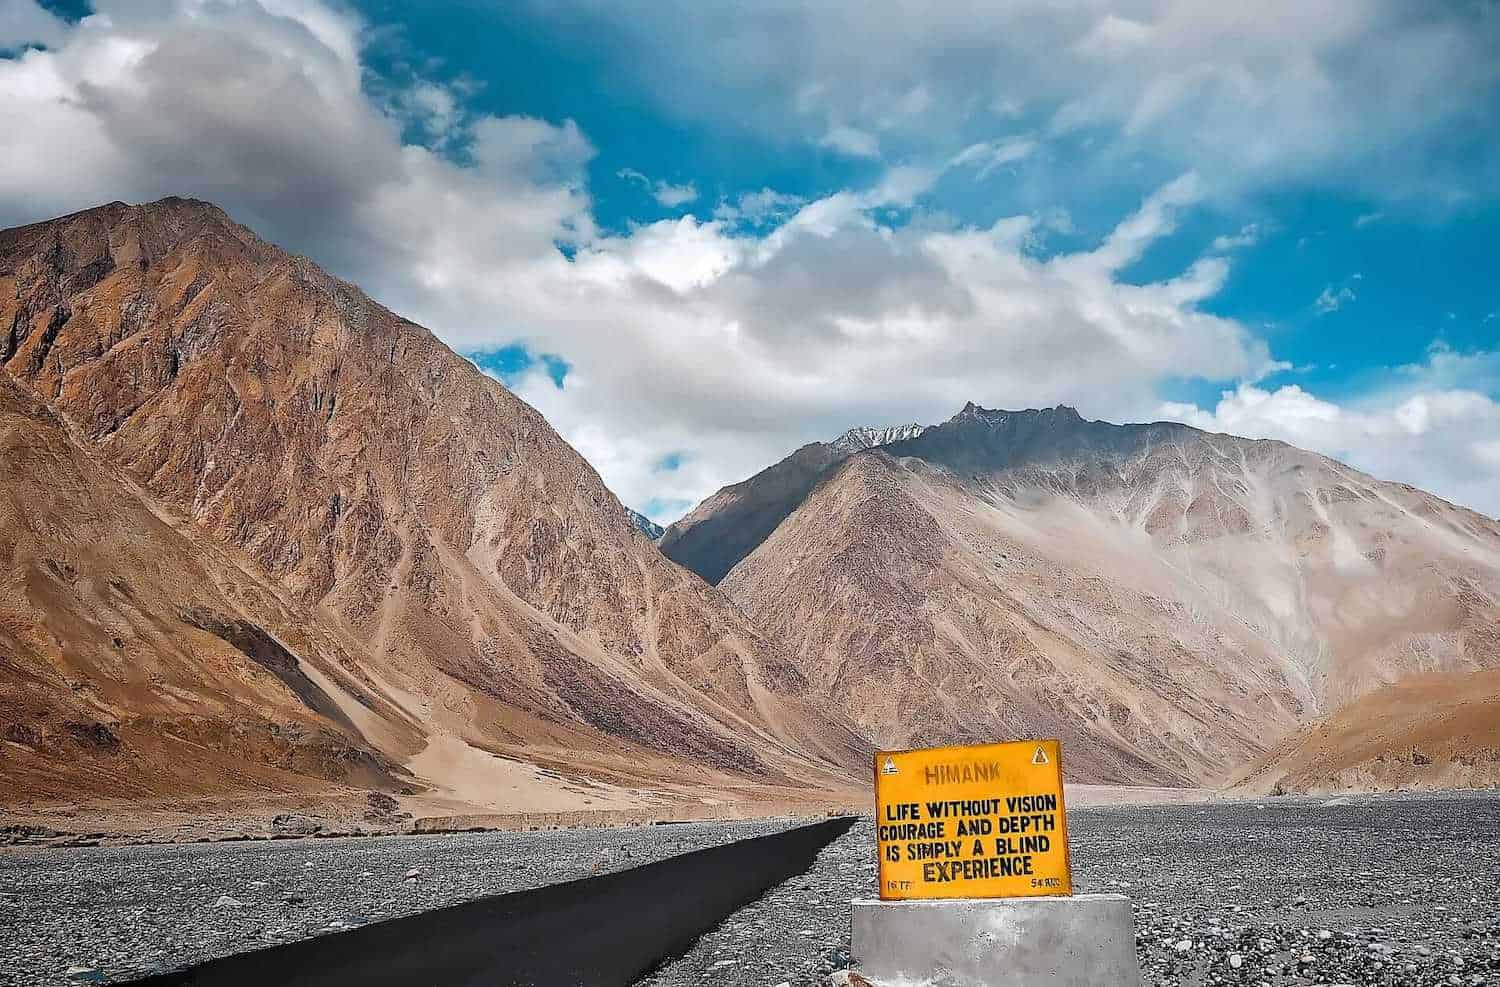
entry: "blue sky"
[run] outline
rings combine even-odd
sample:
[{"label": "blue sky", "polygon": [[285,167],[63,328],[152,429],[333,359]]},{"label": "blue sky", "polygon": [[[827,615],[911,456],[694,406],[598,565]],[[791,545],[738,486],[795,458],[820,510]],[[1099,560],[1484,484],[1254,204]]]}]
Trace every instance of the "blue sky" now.
[{"label": "blue sky", "polygon": [[875,176],[877,165],[822,151],[801,141],[769,139],[735,124],[732,113],[708,119],[681,116],[634,81],[632,63],[643,56],[606,25],[583,17],[575,19],[526,3],[476,3],[413,5],[382,2],[359,5],[374,22],[399,26],[399,31],[369,60],[376,70],[396,77],[430,59],[438,59],[426,76],[444,81],[478,84],[466,103],[474,111],[499,115],[524,114],[550,120],[574,119],[598,150],[587,169],[595,216],[602,226],[616,230],[692,210],[663,207],[638,183],[619,176],[625,168],[661,181],[694,185],[707,204],[766,187],[811,198]]},{"label": "blue sky", "polygon": [[113,199],[200,194],[274,241],[310,256],[431,329],[537,406],[632,507],[668,522],[718,486],[745,477],[804,442],[856,425],[941,420],[969,401],[1005,407],[1066,402],[1110,420],[1174,417],[1209,428],[1283,438],[1496,514],[1500,498],[1500,269],[1492,249],[1500,218],[1500,12],[1491,4],[1265,3],[1241,12],[1216,4],[900,5],[832,0],[814,5],[526,3],[102,2],[96,8],[19,0],[0,22],[1,125],[20,140],[0,172],[0,218],[6,225]]}]

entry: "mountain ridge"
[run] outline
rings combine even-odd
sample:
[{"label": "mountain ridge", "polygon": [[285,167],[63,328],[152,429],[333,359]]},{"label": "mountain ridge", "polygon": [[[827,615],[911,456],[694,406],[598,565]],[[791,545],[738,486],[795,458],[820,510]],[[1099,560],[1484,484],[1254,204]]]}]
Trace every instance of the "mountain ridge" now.
[{"label": "mountain ridge", "polygon": [[634,525],[652,541],[658,540],[663,534],[665,529],[644,515],[626,507],[627,514]]},{"label": "mountain ridge", "polygon": [[366,668],[409,716],[428,725],[425,749],[397,751],[397,760],[457,804],[477,785],[510,781],[493,751],[641,788],[670,777],[717,786],[839,786],[863,760],[861,738],[814,706],[799,672],[724,596],[661,556],[588,464],[532,409],[410,320],[399,317],[311,262],[268,245],[211,204],[171,197],[145,206],[113,204],[0,234],[0,365],[74,423],[96,452],[214,540],[246,552],[301,603],[328,613],[369,655]]},{"label": "mountain ridge", "polygon": [[[869,739],[890,747],[1045,733],[1066,739],[1072,779],[1181,785],[1219,782],[1252,763],[1256,785],[1395,776],[1346,710],[1381,709],[1382,697],[1432,695],[1412,681],[1461,683],[1500,664],[1500,522],[1282,443],[1209,433],[1172,421],[1123,425],[1083,419],[1074,408],[990,410],[972,402],[941,424],[849,429],[721,490],[664,532],[659,543],[538,413],[427,333],[311,263],[264,242],[212,204],[171,197],[142,207],[116,203],[0,233],[0,346],[10,442],[72,449],[37,473],[73,477],[56,490],[10,486],[11,555],[38,559],[4,618],[11,749],[39,793],[97,784],[118,743],[141,746],[130,784],[143,791],[190,783],[147,756],[145,715],[181,718],[155,691],[210,694],[204,660],[219,663],[280,722],[239,701],[206,701],[224,749],[294,765],[242,772],[239,785],[293,788],[353,782],[416,792],[455,811],[503,808],[518,771],[566,808],[711,797],[805,799],[863,783]],[[41,527],[28,505],[66,494],[52,513],[89,518],[92,488],[118,490],[119,510],[138,518],[182,516],[130,564],[185,569],[190,554],[213,560],[196,596],[142,571],[119,578],[145,588],[153,630],[100,636],[88,627],[135,625],[59,547],[79,535]],[[117,639],[162,681],[136,685],[103,640]],[[79,654],[71,682],[99,681],[94,707],[70,699],[59,663]],[[319,740],[314,747],[267,739],[278,722]],[[254,607],[213,592],[212,586],[261,586]],[[1490,762],[1457,740],[1440,748],[1460,764]],[[580,790],[542,777],[559,767],[585,780]],[[1420,717],[1409,734],[1440,743]],[[1469,713],[1441,714],[1432,723],[1469,723]]]},{"label": "mountain ridge", "polygon": [[850,429],[828,444],[841,451],[850,453],[919,437],[927,427],[916,423],[906,425],[877,428],[869,426],[858,426]]},{"label": "mountain ridge", "polygon": [[852,453],[921,436],[925,426],[914,424],[881,428],[857,425],[830,442],[811,442],[744,481],[720,489],[678,521],[668,526],[658,542],[662,552],[674,561],[694,571],[711,584],[716,584],[747,554],[776,528],[806,495],[825,471]]},{"label": "mountain ridge", "polygon": [[[763,626],[791,644],[805,672],[880,744],[901,746],[969,740],[977,733],[1061,732],[1081,757],[1069,762],[1091,780],[1126,781],[1131,772],[1172,784],[1215,782],[1305,725],[1417,673],[1473,674],[1500,662],[1493,629],[1500,610],[1500,523],[1413,488],[1384,482],[1284,443],[1209,433],[1176,423],[1125,425],[1087,421],[1068,407],[1012,412],[973,405],[913,438],[841,460],[807,484],[808,494],[719,584]],[[975,701],[956,704],[945,691],[955,682]],[[1170,655],[1170,676],[1151,671]]]}]

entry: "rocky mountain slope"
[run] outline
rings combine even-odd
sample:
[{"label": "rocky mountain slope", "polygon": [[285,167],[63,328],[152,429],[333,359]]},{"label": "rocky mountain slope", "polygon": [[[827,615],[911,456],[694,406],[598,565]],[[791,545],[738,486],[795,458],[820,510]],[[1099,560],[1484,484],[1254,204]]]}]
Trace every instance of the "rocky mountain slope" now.
[{"label": "rocky mountain slope", "polygon": [[[566,765],[596,780],[595,804],[608,799],[611,784],[635,791],[666,779],[707,790],[839,785],[848,769],[863,772],[862,742],[840,718],[819,709],[806,676],[715,589],[662,557],[588,465],[528,406],[420,328],[305,260],[279,251],[204,202],[170,199],[144,206],[113,204],[0,235],[0,366],[72,423],[95,455],[192,523],[193,535],[243,553],[296,605],[322,614],[354,646],[342,664],[394,710],[391,716],[356,697],[340,707],[374,748],[456,803],[504,808],[535,771]],[[167,591],[140,619],[154,622],[189,605]],[[108,673],[92,664],[74,672],[85,683]]]},{"label": "rocky mountain slope", "polygon": [[832,466],[852,453],[920,436],[924,426],[915,424],[887,428],[855,427],[831,442],[814,442],[801,447],[785,459],[742,482],[721,489],[680,520],[669,526],[659,540],[660,549],[670,558],[715,584],[763,540],[803,501],[819,478]]},{"label": "rocky mountain slope", "polygon": [[1296,792],[1379,791],[1406,789],[1500,788],[1500,669],[1491,668],[1476,672],[1420,674],[1370,692],[1279,743],[1236,776],[1236,789],[1253,794]]},{"label": "rocky mountain slope", "polygon": [[[914,438],[847,458],[812,482],[810,494],[720,583],[767,631],[791,643],[802,671],[881,744],[897,746],[1037,734],[1062,736],[1073,776],[1081,780],[1186,782],[1215,781],[1306,724],[1419,673],[1465,676],[1500,665],[1500,524],[1409,487],[1379,481],[1331,460],[1278,443],[1208,434],[1177,424],[1119,426],[1082,420],[1069,408],[1007,413],[973,407]],[[700,525],[714,523],[711,500],[698,512]]]},{"label": "rocky mountain slope", "polygon": [[21,794],[59,798],[87,795],[204,795],[235,786],[290,792],[337,782],[393,790],[405,785],[404,772],[366,742],[332,696],[354,697],[390,725],[392,747],[415,743],[418,732],[357,675],[358,648],[269,582],[248,559],[216,544],[162,512],[127,478],[103,464],[70,434],[64,422],[9,376],[0,372],[0,461],[7,467],[0,488],[0,611],[0,768],[9,798]]}]

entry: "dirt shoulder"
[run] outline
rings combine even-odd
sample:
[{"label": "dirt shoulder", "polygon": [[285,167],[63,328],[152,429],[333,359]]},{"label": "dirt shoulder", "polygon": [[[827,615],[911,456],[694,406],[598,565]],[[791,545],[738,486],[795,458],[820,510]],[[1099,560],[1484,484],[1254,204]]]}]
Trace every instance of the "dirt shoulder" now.
[{"label": "dirt shoulder", "polygon": [[[422,796],[390,796],[383,793],[349,789],[315,794],[265,794],[252,796],[188,797],[148,801],[85,799],[63,802],[30,801],[0,809],[0,845],[90,846],[479,831],[514,831],[627,826],[870,813],[874,805],[869,793],[703,792],[698,800],[677,799],[598,809],[550,808],[529,803],[506,813]],[[1068,785],[1066,797],[1069,807],[1183,804],[1224,801],[1227,796],[1213,790],[1126,786]]]}]

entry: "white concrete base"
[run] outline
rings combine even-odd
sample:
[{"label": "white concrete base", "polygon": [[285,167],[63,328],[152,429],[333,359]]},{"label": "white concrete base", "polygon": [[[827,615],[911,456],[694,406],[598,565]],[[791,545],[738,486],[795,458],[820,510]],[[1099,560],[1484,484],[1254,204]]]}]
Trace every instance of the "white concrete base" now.
[{"label": "white concrete base", "polygon": [[1136,954],[1131,904],[1123,895],[1082,895],[1024,898],[915,901],[854,901],[851,939],[853,967],[878,987],[1103,987],[1142,987],[1142,978]]}]

